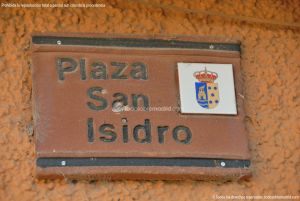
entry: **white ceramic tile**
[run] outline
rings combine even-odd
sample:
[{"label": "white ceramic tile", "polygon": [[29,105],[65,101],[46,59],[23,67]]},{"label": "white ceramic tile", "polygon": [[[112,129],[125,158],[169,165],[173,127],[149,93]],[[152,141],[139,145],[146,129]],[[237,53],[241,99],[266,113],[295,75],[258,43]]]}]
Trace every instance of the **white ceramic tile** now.
[{"label": "white ceramic tile", "polygon": [[[178,63],[179,83],[180,91],[181,113],[209,114],[222,114],[235,115],[237,114],[235,92],[233,73],[232,64],[193,63]],[[205,71],[205,67],[208,73],[212,72],[217,74],[217,79],[214,80],[213,83],[208,84],[195,78],[194,73],[201,71]],[[199,87],[201,87],[200,91],[200,96],[197,96],[197,92],[199,92]],[[204,89],[204,93],[201,93],[201,89]],[[196,88],[196,82],[197,83],[197,91]],[[207,102],[207,106],[205,105]]]}]

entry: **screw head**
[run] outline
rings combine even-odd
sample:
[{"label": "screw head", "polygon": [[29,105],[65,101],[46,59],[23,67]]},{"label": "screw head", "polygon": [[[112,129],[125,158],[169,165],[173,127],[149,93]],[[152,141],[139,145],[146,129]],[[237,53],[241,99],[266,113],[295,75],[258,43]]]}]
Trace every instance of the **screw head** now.
[{"label": "screw head", "polygon": [[64,166],[66,165],[66,161],[61,161],[61,165]]},{"label": "screw head", "polygon": [[209,47],[210,49],[214,49],[214,45],[211,44]]},{"label": "screw head", "polygon": [[58,40],[57,43],[59,45],[63,44],[62,43],[61,40]]},{"label": "screw head", "polygon": [[224,167],[226,166],[226,163],[222,161],[220,164],[223,168]]}]

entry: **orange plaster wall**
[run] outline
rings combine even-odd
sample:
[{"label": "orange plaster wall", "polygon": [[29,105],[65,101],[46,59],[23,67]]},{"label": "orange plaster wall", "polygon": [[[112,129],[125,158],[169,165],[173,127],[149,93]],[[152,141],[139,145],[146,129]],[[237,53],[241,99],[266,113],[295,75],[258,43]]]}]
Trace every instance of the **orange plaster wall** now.
[{"label": "orange plaster wall", "polygon": [[[182,1],[168,0],[140,1],[102,0],[106,7],[99,9],[68,9],[0,8],[0,197],[0,201],[67,201],[110,200],[114,201],[153,200],[170,200],[183,201],[214,200],[213,195],[300,195],[300,118],[300,2],[296,0],[248,0]],[[250,181],[236,182],[168,181],[79,181],[57,180],[52,181],[36,180],[34,176],[34,149],[32,125],[30,49],[30,40],[32,32],[78,32],[107,33],[183,35],[217,36],[240,40],[242,44],[242,74],[244,82],[246,118],[245,122],[249,135],[249,146],[251,150],[253,176]],[[229,19],[230,15],[246,16],[274,22],[293,23],[292,27],[259,23],[245,22],[239,18]],[[213,12],[227,15],[222,17],[208,15],[200,11]]]}]

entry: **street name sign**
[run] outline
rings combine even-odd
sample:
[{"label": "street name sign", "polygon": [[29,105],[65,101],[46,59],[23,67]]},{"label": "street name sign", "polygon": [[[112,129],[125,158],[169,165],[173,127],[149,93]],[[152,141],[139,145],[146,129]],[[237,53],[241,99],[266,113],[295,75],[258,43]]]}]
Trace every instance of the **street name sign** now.
[{"label": "street name sign", "polygon": [[160,37],[104,35],[52,34],[34,34],[32,38],[33,113],[36,142],[36,172],[38,178],[123,179],[242,179],[250,177],[250,158],[244,121],[243,94],[240,60],[240,44],[236,42],[194,37]]}]

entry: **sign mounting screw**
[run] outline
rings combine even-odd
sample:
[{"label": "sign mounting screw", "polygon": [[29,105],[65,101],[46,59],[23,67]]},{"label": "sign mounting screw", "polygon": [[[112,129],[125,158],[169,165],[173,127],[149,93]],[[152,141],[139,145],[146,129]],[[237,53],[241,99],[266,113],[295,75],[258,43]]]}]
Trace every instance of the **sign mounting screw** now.
[{"label": "sign mounting screw", "polygon": [[57,44],[60,45],[62,44],[61,40],[57,40]]},{"label": "sign mounting screw", "polygon": [[222,161],[221,163],[220,163],[222,167],[225,167],[226,165],[226,163]]}]

